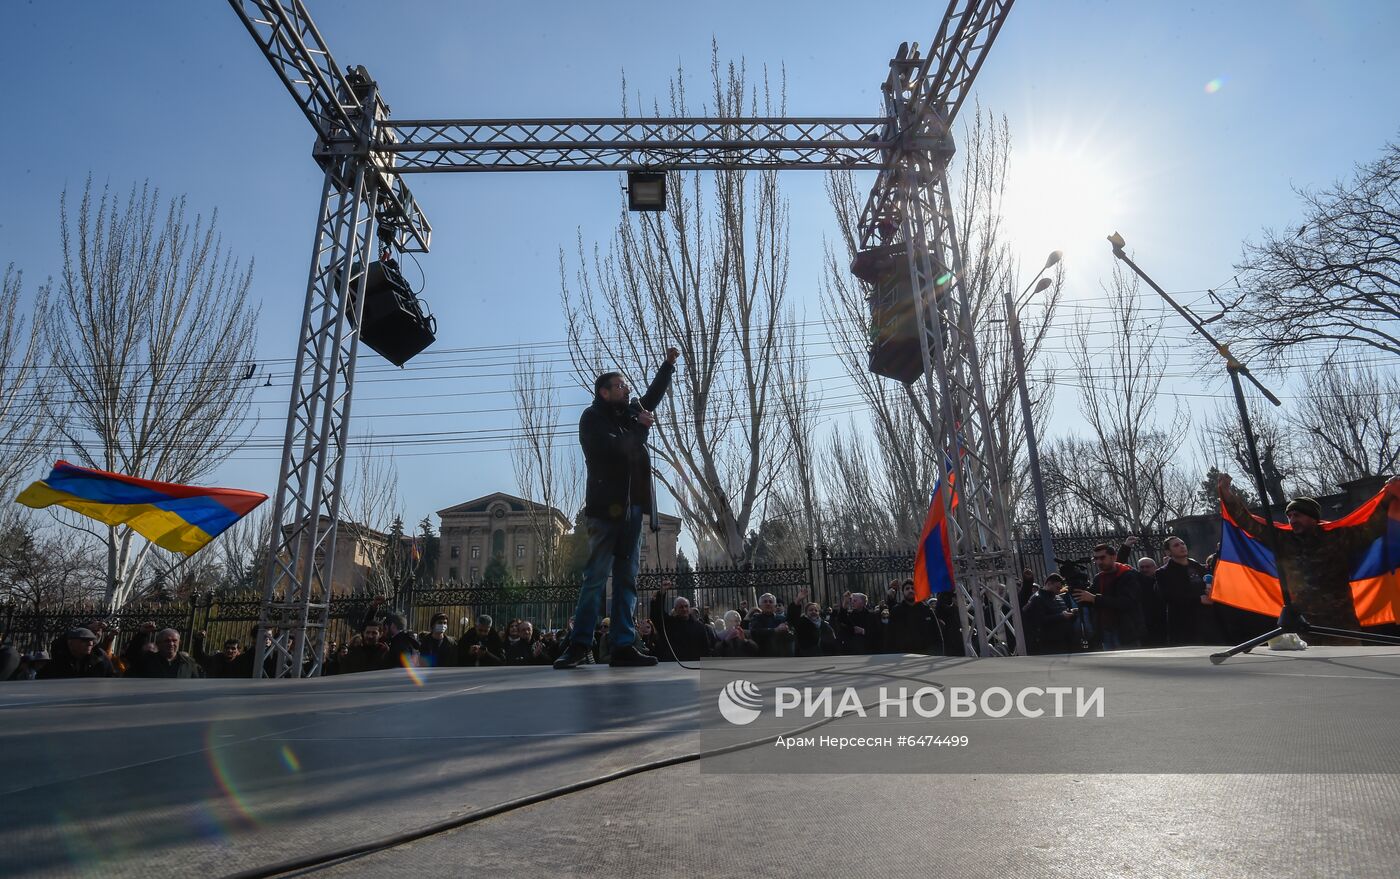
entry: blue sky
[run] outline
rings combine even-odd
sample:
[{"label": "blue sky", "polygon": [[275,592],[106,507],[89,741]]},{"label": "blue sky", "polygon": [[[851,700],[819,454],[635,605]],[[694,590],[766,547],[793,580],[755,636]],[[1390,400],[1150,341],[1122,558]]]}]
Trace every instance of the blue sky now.
[{"label": "blue sky", "polygon": [[[1399,4],[1388,2],[1022,2],[1013,11],[976,84],[981,106],[1008,117],[1020,164],[1013,165],[1016,246],[1032,268],[1053,248],[1065,250],[1069,299],[1092,304],[1111,261],[1102,236],[1119,228],[1144,266],[1173,292],[1228,284],[1242,242],[1265,226],[1293,224],[1299,208],[1290,187],[1325,185],[1378,153],[1400,124]],[[9,122],[0,145],[0,260],[25,270],[27,290],[59,271],[57,203],[63,187],[80,188],[88,175],[121,191],[148,178],[168,195],[185,194],[196,212],[218,211],[225,241],[238,256],[255,259],[254,296],[262,301],[261,357],[276,386],[258,391],[259,436],[279,439],[320,182],[309,127],[227,4],[140,0],[117,3],[10,0],[0,41]],[[942,6],[928,3],[903,16],[860,12],[852,3],[569,4],[307,2],[339,64],[364,64],[378,80],[396,118],[609,116],[619,113],[622,72],[645,101],[664,96],[667,80],[682,63],[696,95],[705,93],[712,37],[724,56],[787,69],[789,115],[874,114],[889,57],[902,40],[928,42]],[[434,251],[421,259],[444,350],[531,344],[566,368],[557,266],[558,248],[607,240],[618,210],[619,176],[599,174],[419,175],[410,183],[434,227]],[[509,355],[475,351],[434,355],[413,363],[444,368],[401,375],[376,358],[364,359],[355,408],[358,433],[511,428]],[[514,487],[503,442],[397,454],[406,517],[411,519],[489,491]],[[784,177],[792,207],[793,299],[799,314],[814,319],[822,236],[833,231],[818,172]],[[248,449],[220,470],[218,482],[271,492],[276,479],[275,451]],[[1225,394],[1225,388],[1180,378],[1170,388],[1183,394]],[[1064,191],[1064,180],[1031,180],[1037,167],[1081,184],[1090,197]],[[838,389],[830,358],[813,365],[826,390]],[[1193,410],[1217,405],[1206,396],[1182,396]],[[1173,355],[1179,376],[1190,370],[1184,355]]]}]

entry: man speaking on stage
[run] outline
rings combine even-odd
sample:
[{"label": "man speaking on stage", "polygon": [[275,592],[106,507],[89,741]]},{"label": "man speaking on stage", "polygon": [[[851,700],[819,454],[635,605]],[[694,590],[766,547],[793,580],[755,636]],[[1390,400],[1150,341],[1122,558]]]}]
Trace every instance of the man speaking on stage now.
[{"label": "man speaking on stage", "polygon": [[588,530],[589,548],[575,617],[572,640],[553,666],[557,669],[575,668],[587,660],[610,572],[613,582],[611,625],[613,644],[610,666],[654,666],[657,659],[637,649],[634,617],[642,519],[652,511],[651,468],[646,442],[650,427],[655,423],[654,410],[668,391],[679,351],[672,346],[640,401],[629,402],[630,389],[620,372],[607,372],[595,379],[593,403],[584,411],[579,424],[579,437],[586,464],[585,520]]}]

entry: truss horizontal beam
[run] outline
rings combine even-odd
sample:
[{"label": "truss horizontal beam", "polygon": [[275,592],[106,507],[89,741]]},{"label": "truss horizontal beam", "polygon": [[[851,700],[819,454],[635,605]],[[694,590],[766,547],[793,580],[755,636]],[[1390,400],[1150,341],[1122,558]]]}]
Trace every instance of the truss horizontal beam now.
[{"label": "truss horizontal beam", "polygon": [[662,168],[678,170],[771,169],[878,169],[884,166],[894,132],[889,120],[883,117],[815,117],[687,118],[620,118],[571,119],[391,120],[382,125],[373,152],[387,158],[394,174],[442,172],[603,170]]}]

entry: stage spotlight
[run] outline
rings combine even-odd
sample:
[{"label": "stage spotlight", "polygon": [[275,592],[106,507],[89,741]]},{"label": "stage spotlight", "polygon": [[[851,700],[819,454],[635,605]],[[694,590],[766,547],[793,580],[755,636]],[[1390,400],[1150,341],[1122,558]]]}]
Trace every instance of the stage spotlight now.
[{"label": "stage spotlight", "polygon": [[666,206],[666,196],[665,173],[629,170],[627,178],[628,204],[631,211],[663,211]]}]

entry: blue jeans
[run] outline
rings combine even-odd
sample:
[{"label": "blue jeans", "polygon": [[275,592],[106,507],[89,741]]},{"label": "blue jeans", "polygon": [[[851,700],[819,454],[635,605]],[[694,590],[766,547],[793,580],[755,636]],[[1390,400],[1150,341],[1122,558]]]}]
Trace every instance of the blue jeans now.
[{"label": "blue jeans", "polygon": [[586,517],[589,540],[589,551],[574,620],[574,643],[590,648],[601,614],[608,577],[612,575],[613,593],[610,632],[614,649],[630,646],[636,641],[634,611],[637,599],[636,581],[639,564],[640,541],[643,515],[640,506],[631,505],[623,519],[615,520]]}]

